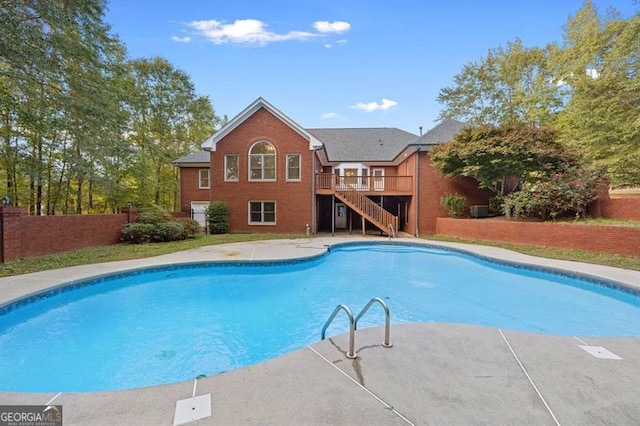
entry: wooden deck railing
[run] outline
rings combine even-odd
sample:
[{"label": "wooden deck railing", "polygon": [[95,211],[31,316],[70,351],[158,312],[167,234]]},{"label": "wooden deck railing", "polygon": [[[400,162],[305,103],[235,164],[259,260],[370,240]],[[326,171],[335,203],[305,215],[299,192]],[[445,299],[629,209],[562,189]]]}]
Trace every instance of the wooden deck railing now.
[{"label": "wooden deck railing", "polygon": [[410,192],[413,188],[413,176],[339,176],[332,173],[320,173],[316,175],[316,188],[320,190],[332,190],[347,189],[358,191],[372,191],[384,193],[387,192]]}]

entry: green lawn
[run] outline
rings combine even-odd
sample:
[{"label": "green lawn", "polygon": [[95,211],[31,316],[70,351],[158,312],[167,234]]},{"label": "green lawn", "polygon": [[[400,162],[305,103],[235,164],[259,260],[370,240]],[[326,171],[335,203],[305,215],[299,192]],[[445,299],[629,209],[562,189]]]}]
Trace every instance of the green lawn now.
[{"label": "green lawn", "polygon": [[[90,248],[43,257],[25,259],[4,264],[0,264],[0,277],[16,275],[78,265],[141,258],[154,256],[210,245],[238,242],[277,239],[304,238],[303,234],[237,234],[207,235],[203,234],[194,239],[176,242],[134,245],[120,244],[110,246]],[[571,260],[589,263],[599,264],[640,271],[640,256],[630,256],[600,253],[532,246],[528,246],[440,237],[431,237],[430,239],[441,241],[459,242],[500,247],[531,255],[556,259]]]},{"label": "green lawn", "polygon": [[548,258],[584,262],[640,271],[640,256],[635,256],[606,253],[599,253],[573,249],[564,249],[540,246],[519,245],[506,243],[474,240],[469,240],[450,237],[430,237],[429,239],[439,241],[464,243],[499,247],[534,256]]},{"label": "green lawn", "polygon": [[151,257],[204,246],[238,242],[276,239],[301,238],[305,236],[301,234],[290,235],[286,234],[230,234],[212,235],[200,234],[195,238],[182,241],[163,243],[141,244],[136,245],[128,244],[119,244],[108,246],[87,248],[58,254],[40,257],[23,259],[18,261],[0,264],[0,277],[22,274],[79,265]]}]

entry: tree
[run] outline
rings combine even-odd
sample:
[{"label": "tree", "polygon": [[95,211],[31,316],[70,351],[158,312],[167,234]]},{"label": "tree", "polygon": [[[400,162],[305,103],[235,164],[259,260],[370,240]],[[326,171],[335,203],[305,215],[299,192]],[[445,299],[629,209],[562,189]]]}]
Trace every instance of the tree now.
[{"label": "tree", "polygon": [[195,88],[188,75],[172,66],[167,60],[158,57],[153,59],[137,59],[129,62],[130,75],[128,92],[131,95],[127,106],[130,118],[128,139],[136,152],[136,161],[130,173],[136,178],[138,189],[136,198],[139,203],[146,204],[152,203],[173,208],[177,203],[178,192],[176,171],[170,164],[171,160],[185,155],[192,151],[195,143],[204,139],[213,132],[214,126],[219,122],[208,98],[195,95]]},{"label": "tree", "polygon": [[471,177],[477,180],[480,188],[488,188],[503,196],[513,189],[508,186],[508,179],[517,178],[521,181],[526,179],[532,172],[550,172],[557,169],[559,165],[568,160],[569,156],[561,144],[556,140],[554,131],[545,127],[541,128],[523,123],[516,123],[497,126],[486,125],[474,128],[468,127],[456,134],[451,142],[437,146],[430,154],[433,163],[445,177],[460,175]]},{"label": "tree", "polygon": [[[4,169],[8,192],[15,206],[26,200],[33,214],[54,213],[61,204],[63,210],[81,212],[84,203],[83,190],[86,181],[91,188],[92,179],[88,176],[101,169],[95,160],[109,155],[103,149],[110,150],[118,139],[114,123],[120,116],[112,82],[115,68],[124,56],[124,49],[118,39],[109,35],[109,28],[103,21],[105,4],[104,0],[71,1],[51,0],[6,0],[0,10],[1,31],[0,44],[0,113],[0,132],[4,158],[0,165]],[[89,206],[91,206],[91,191],[89,191]]]},{"label": "tree", "polygon": [[585,4],[565,25],[562,45],[550,44],[544,47],[525,48],[519,40],[489,51],[486,57],[477,62],[466,64],[454,78],[454,84],[441,90],[437,100],[444,105],[440,118],[455,118],[476,125],[521,122],[552,126],[558,130],[558,140],[597,165],[607,167],[614,187],[640,186],[640,29],[640,13],[624,21],[614,10],[605,19],[601,18],[591,0],[586,0]]},{"label": "tree", "polygon": [[608,167],[613,187],[640,186],[640,96],[640,14],[625,21],[614,13],[605,20],[601,19],[591,1],[587,2],[568,22],[564,32],[563,45],[555,50],[553,55],[554,71],[561,83],[557,86],[566,103],[555,124],[560,131],[560,140],[569,146],[580,149],[590,161]]},{"label": "tree", "polygon": [[190,78],[163,59],[129,61],[124,46],[104,21],[105,0],[2,0],[0,11],[0,176],[13,205],[27,205],[31,214],[78,213],[116,211],[130,201],[144,204],[159,203],[171,208],[177,205],[177,171],[170,166],[170,161],[198,148],[196,144],[211,134],[218,120],[207,97],[197,96]]},{"label": "tree", "polygon": [[546,49],[536,48],[525,48],[519,38],[507,45],[506,49],[500,48],[489,50],[487,56],[479,61],[464,65],[462,71],[454,77],[454,86],[442,88],[437,99],[444,107],[439,118],[453,118],[476,125],[491,124],[495,125],[510,122],[525,122],[541,125],[549,123],[562,103],[556,92],[549,70],[549,53]]}]

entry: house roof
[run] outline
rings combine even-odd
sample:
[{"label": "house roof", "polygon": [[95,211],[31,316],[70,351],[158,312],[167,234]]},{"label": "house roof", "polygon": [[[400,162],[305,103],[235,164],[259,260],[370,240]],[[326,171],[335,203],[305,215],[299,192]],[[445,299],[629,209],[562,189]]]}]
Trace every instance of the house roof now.
[{"label": "house roof", "polygon": [[172,162],[179,166],[193,166],[199,163],[206,163],[210,161],[208,151],[215,151],[217,143],[257,111],[264,108],[286,124],[299,134],[309,141],[309,149],[317,149],[323,147],[322,156],[328,162],[392,162],[397,161],[415,150],[428,151],[437,145],[450,141],[457,132],[464,128],[467,124],[451,119],[446,119],[421,136],[396,128],[329,128],[307,129],[303,128],[264,99],[260,97],[202,143],[203,150]]},{"label": "house roof", "polygon": [[298,124],[264,99],[260,97],[250,105],[228,122],[218,131],[205,140],[201,145],[202,149],[208,151],[215,151],[217,143],[231,132],[256,112],[262,108],[268,111],[290,127],[293,130],[309,141],[309,149],[311,150],[319,148],[323,145],[314,137]]},{"label": "house roof", "polygon": [[308,131],[324,144],[328,161],[336,162],[352,161],[356,162],[367,161],[379,161],[384,162],[391,161],[408,145],[418,139],[417,135],[395,128],[332,128],[328,129],[308,129]]},{"label": "house roof", "polygon": [[210,156],[209,152],[203,151],[199,151],[180,158],[171,162],[174,164],[179,165],[183,165],[199,163],[208,164],[210,161]]},{"label": "house roof", "polygon": [[425,150],[429,150],[437,145],[448,142],[453,139],[453,136],[468,125],[462,122],[452,119],[446,119],[428,131],[416,140],[413,144],[423,146]]}]

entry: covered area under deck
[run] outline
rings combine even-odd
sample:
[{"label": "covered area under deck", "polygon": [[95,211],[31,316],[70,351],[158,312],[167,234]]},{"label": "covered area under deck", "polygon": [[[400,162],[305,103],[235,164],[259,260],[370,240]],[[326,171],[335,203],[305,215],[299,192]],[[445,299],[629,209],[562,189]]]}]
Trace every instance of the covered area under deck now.
[{"label": "covered area under deck", "polygon": [[[365,233],[369,232],[376,233],[383,233],[377,227],[366,220],[363,221],[362,215],[341,201],[334,195],[316,195],[317,227],[318,232],[334,232]],[[407,223],[411,196],[383,195],[366,195],[369,199],[393,215],[398,217],[398,227],[397,231],[406,231],[405,227]]]}]

